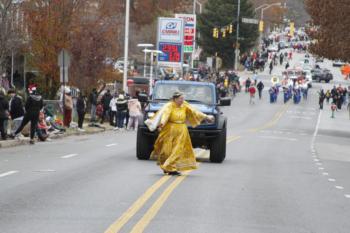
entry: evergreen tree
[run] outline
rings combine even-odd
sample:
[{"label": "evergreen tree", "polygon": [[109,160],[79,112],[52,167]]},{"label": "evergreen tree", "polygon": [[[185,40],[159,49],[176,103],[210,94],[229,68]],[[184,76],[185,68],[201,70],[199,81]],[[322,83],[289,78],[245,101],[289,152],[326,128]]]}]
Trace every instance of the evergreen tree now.
[{"label": "evergreen tree", "polygon": [[[203,13],[198,17],[198,27],[200,34],[199,44],[204,50],[204,56],[213,56],[216,52],[223,60],[224,67],[233,67],[234,61],[234,54],[236,39],[237,12],[238,0],[208,0]],[[241,0],[240,27],[240,39],[239,41],[241,54],[247,52],[255,46],[258,36],[258,25],[242,23],[242,17],[247,18],[255,18],[255,15],[253,5],[247,0]],[[220,29],[233,23],[233,34],[226,33],[226,37],[224,39]],[[213,28],[219,28],[219,38],[213,38]]]}]

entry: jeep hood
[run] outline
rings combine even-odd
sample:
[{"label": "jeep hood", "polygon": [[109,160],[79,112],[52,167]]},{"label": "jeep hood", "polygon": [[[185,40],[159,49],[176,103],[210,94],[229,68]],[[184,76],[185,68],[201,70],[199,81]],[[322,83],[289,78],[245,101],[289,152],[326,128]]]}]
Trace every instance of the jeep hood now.
[{"label": "jeep hood", "polygon": [[[194,107],[196,109],[206,114],[217,114],[217,109],[216,111],[215,106],[213,106],[202,104],[194,103],[190,103],[190,105]],[[167,102],[161,102],[157,103],[150,103],[149,106],[149,111],[151,112],[155,112],[162,108]]]}]

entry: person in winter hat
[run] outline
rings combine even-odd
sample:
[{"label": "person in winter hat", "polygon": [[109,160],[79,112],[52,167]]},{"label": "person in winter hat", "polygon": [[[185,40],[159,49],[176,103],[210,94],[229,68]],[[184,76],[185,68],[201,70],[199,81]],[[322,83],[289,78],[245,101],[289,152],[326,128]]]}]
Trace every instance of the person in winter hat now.
[{"label": "person in winter hat", "polygon": [[118,98],[116,103],[117,107],[117,129],[123,129],[124,127],[124,123],[125,119],[128,109],[128,103],[124,96],[125,95],[120,94]]},{"label": "person in winter hat", "polygon": [[39,114],[44,105],[42,96],[38,94],[36,87],[32,87],[29,91],[30,94],[26,102],[25,107],[26,112],[24,116],[23,120],[20,126],[12,136],[13,137],[14,137],[21,132],[26,125],[30,122],[31,123],[30,138],[30,143],[34,145],[34,137],[39,118]]}]

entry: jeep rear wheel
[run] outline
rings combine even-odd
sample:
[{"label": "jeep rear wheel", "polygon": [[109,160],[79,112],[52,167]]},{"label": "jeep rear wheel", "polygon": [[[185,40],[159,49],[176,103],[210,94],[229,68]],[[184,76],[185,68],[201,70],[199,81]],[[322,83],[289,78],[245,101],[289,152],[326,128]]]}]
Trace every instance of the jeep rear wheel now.
[{"label": "jeep rear wheel", "polygon": [[222,163],[224,160],[226,156],[226,143],[227,129],[225,124],[224,126],[218,137],[213,140],[210,145],[210,161],[214,163]]},{"label": "jeep rear wheel", "polygon": [[149,160],[153,149],[153,143],[151,139],[143,134],[141,129],[139,128],[138,127],[137,133],[137,137],[136,154],[138,159],[141,160]]}]

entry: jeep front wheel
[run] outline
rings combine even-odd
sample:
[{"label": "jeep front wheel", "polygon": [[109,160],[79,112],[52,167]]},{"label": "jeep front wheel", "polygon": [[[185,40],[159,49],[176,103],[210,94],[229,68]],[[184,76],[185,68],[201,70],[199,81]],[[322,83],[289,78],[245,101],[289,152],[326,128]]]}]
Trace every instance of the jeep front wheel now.
[{"label": "jeep front wheel", "polygon": [[210,161],[214,163],[222,163],[224,160],[226,156],[226,142],[227,130],[226,125],[225,125],[220,133],[217,138],[216,138],[211,142],[210,147]]},{"label": "jeep front wheel", "polygon": [[142,133],[142,129],[138,128],[137,133],[137,137],[136,154],[138,159],[141,160],[149,160],[152,152],[153,144],[152,140],[150,140],[150,138],[146,136]]}]

